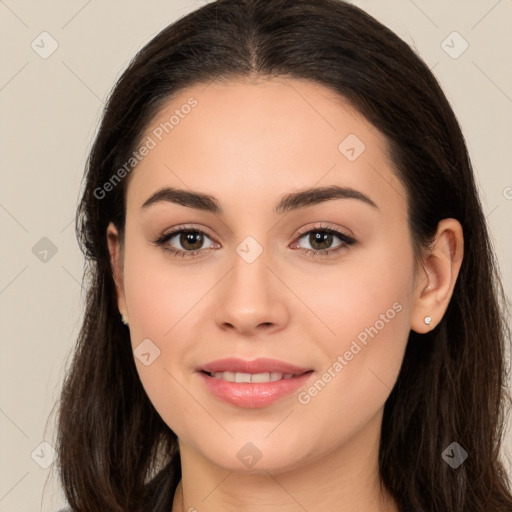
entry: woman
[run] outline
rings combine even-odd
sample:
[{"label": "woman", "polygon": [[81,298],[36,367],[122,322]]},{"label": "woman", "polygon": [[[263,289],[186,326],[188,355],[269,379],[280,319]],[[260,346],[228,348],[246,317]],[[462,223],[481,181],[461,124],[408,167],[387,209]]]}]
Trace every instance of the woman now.
[{"label": "woman", "polygon": [[111,94],[88,163],[85,188],[77,217],[77,232],[90,265],[87,309],[72,366],[65,381],[60,406],[57,447],[62,484],[72,509],[134,511],[236,510],[503,511],[512,509],[510,482],[499,459],[506,396],[504,354],[509,335],[500,305],[503,294],[465,143],[453,111],[428,67],[392,32],[358,8],[337,0],[219,0],[200,8],[167,27],[136,55]]}]

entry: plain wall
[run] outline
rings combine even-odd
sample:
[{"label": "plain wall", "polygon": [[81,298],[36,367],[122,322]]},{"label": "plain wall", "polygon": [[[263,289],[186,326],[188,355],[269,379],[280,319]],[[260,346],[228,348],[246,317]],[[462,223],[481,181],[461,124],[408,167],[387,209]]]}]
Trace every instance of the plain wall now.
[{"label": "plain wall", "polygon": [[[9,0],[0,2],[0,36],[3,62],[0,69],[1,153],[0,221],[2,230],[0,285],[2,348],[0,360],[0,443],[1,449],[0,512],[55,510],[64,502],[54,474],[40,465],[51,460],[51,450],[41,442],[53,443],[53,423],[46,423],[57,399],[67,361],[74,345],[83,312],[82,278],[83,260],[74,234],[74,217],[84,165],[107,95],[133,55],[165,26],[205,2],[186,0],[123,1],[49,0],[44,2]],[[510,142],[512,138],[512,75],[509,56],[512,45],[512,2],[505,0],[452,1],[400,0],[387,1],[361,0],[356,3],[385,24],[415,48],[437,76],[461,124],[470,152],[508,297],[512,290],[512,240],[509,233],[512,208],[512,178],[510,164]],[[39,55],[52,49],[47,31],[59,46],[47,59]],[[509,429],[503,455],[512,453],[512,435]],[[459,57],[453,58],[464,46],[463,38],[470,45]]]}]

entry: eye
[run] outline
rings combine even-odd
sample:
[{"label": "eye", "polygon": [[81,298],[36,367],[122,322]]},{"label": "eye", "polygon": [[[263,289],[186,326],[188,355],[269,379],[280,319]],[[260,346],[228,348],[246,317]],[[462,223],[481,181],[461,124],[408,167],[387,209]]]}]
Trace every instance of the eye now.
[{"label": "eye", "polygon": [[[332,254],[357,243],[354,238],[336,229],[320,225],[301,234],[299,240],[304,239],[309,246],[309,247],[302,247],[296,242],[294,243],[292,248],[298,248],[304,250],[306,255],[311,254],[315,257],[319,256],[322,257]],[[333,248],[331,248],[333,243],[337,237],[341,242]]]},{"label": "eye", "polygon": [[[167,252],[176,256],[187,257],[194,257],[205,248],[203,245],[207,239],[211,240],[211,238],[203,231],[197,228],[183,226],[163,235],[152,243],[160,247]],[[217,246],[218,247],[220,245],[212,241],[210,248]],[[181,247],[176,248],[176,244]]]},{"label": "eye", "polygon": [[[205,249],[204,245],[205,241],[209,240],[213,243],[207,248],[217,248],[221,246],[212,240],[210,236],[203,230],[190,226],[181,226],[174,230],[163,235],[153,242],[153,244],[160,247],[167,252],[177,257],[187,258],[193,258]],[[312,254],[314,258],[318,256],[323,257],[332,254],[357,243],[354,238],[336,229],[329,227],[320,225],[301,233],[298,240],[304,239],[309,246],[304,248],[298,242],[294,242],[291,247],[293,249],[300,249],[307,255]],[[342,242],[331,249],[333,242],[337,238]]]}]

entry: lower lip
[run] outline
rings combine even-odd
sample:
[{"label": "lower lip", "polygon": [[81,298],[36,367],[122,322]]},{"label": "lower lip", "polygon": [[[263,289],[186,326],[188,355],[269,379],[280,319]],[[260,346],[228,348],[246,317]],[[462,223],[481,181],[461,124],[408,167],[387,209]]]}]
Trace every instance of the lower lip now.
[{"label": "lower lip", "polygon": [[231,404],[245,408],[257,408],[264,407],[287,395],[291,394],[302,386],[310,379],[314,372],[310,371],[299,376],[272,382],[262,383],[242,383],[230,382],[213,377],[199,370],[199,375],[211,393],[215,396]]}]

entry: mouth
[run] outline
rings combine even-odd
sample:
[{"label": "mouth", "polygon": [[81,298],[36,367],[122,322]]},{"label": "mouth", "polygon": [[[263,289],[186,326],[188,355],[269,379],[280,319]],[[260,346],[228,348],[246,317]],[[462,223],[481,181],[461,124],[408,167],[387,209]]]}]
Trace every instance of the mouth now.
[{"label": "mouth", "polygon": [[203,384],[211,395],[235,406],[245,408],[261,408],[269,405],[294,393],[301,387],[306,385],[313,378],[314,370],[300,367],[274,359],[262,358],[250,361],[234,358],[226,358],[206,364],[196,370]]}]

